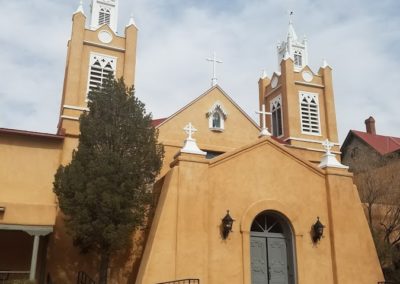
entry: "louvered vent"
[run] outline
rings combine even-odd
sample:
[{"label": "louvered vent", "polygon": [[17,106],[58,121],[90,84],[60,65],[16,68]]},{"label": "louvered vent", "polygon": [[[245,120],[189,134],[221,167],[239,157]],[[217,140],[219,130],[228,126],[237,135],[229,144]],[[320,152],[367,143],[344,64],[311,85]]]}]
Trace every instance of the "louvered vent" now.
[{"label": "louvered vent", "polygon": [[318,98],[316,94],[310,94],[300,93],[300,97],[301,127],[303,133],[309,134],[320,135],[320,126],[319,111]]}]

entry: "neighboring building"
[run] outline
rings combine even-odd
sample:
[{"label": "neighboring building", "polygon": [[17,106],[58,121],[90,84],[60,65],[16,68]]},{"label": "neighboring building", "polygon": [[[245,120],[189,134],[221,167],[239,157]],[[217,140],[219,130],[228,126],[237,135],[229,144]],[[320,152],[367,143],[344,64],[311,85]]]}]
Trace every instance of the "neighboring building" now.
[{"label": "neighboring building", "polygon": [[[265,76],[259,80],[259,104],[265,106],[272,116],[266,120],[266,111],[259,111],[261,125],[267,124],[275,136],[269,136],[267,128],[260,129],[238,105],[217,84],[168,118],[152,121],[159,131],[159,142],[165,146],[165,156],[162,170],[153,190],[158,196],[155,213],[149,225],[148,235],[136,234],[133,239],[133,250],[128,249],[115,256],[110,267],[110,283],[127,283],[150,284],[188,278],[199,279],[200,283],[287,283],[376,283],[383,278],[374,246],[356,189],[353,185],[352,174],[334,158],[339,153],[331,73],[331,69],[325,62],[316,74],[307,65],[308,56],[306,40],[299,41],[290,21],[287,39],[277,48],[281,72],[275,72],[270,80]],[[75,283],[78,271],[84,271],[95,278],[99,260],[93,255],[80,255],[67,234],[52,189],[53,176],[59,164],[67,164],[78,142],[79,116],[86,108],[86,92],[101,82],[110,73],[124,77],[127,84],[134,83],[137,30],[132,19],[126,28],[124,37],[116,35],[117,0],[93,0],[90,29],[85,28],[86,17],[81,6],[73,16],[72,36],[69,42],[58,135],[27,132],[6,129],[0,130],[0,195],[0,253],[7,252],[7,257],[0,257],[0,271],[25,271],[40,283],[50,279],[55,283]],[[221,230],[223,216],[234,218],[232,230]],[[317,239],[314,224],[320,224],[317,219],[325,225],[322,237]]]},{"label": "neighboring building", "polygon": [[392,163],[398,163],[400,160],[400,137],[395,137],[380,135],[376,134],[375,121],[373,117],[370,117],[365,120],[366,132],[350,130],[341,148],[342,154],[342,159],[343,163],[349,166],[350,171],[357,172],[361,172],[375,168],[379,168]]}]

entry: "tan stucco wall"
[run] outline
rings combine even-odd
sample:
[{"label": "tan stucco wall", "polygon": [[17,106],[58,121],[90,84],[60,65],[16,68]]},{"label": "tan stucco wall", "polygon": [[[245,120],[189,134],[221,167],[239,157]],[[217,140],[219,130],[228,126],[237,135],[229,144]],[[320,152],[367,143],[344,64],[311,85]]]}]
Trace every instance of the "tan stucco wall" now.
[{"label": "tan stucco wall", "polygon": [[[250,256],[249,227],[255,216],[265,210],[275,210],[288,218],[294,231],[297,279],[298,283],[375,283],[383,278],[361,206],[348,174],[333,172],[331,176],[294,156],[281,146],[267,138],[257,143],[246,146],[241,149],[209,161],[189,154],[182,154],[166,178],[142,263],[136,283],[154,283],[184,278],[200,278],[201,283],[250,283]],[[219,228],[221,220],[228,209],[235,220],[233,231],[225,242],[221,238]],[[313,244],[310,234],[311,226],[316,220],[317,215],[326,226],[324,237],[318,244]],[[353,216],[350,220],[344,216]]]},{"label": "tan stucco wall", "polygon": [[52,191],[52,184],[57,167],[58,169],[62,144],[62,140],[47,138],[4,134],[0,134],[0,151],[1,155],[0,168],[0,202],[1,206],[5,207],[5,212],[0,217],[0,223],[4,224],[27,225],[53,225],[55,217],[55,197]]},{"label": "tan stucco wall", "polygon": [[[193,136],[196,140],[198,147],[204,151],[228,152],[249,143],[257,138],[259,134],[258,126],[229,98],[219,86],[210,89],[172,116],[166,121],[157,127],[159,131],[159,137],[158,141],[165,146],[165,156],[161,177],[169,169],[169,165],[173,160],[174,155],[183,147],[187,135],[183,129],[190,121],[197,131]],[[220,102],[223,108],[227,113],[227,117],[224,123],[224,129],[222,132],[214,131],[209,128],[209,119],[206,115],[216,102]]]}]

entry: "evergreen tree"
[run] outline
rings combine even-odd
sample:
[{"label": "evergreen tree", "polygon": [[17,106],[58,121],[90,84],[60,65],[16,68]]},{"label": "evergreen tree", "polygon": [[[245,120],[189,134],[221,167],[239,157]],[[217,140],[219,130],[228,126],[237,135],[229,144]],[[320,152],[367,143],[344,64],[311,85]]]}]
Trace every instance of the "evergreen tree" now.
[{"label": "evergreen tree", "polygon": [[157,132],[151,125],[151,115],[146,113],[144,105],[134,94],[133,88],[127,88],[122,79],[116,80],[109,78],[102,87],[90,92],[88,96],[88,105],[89,111],[82,114],[80,118],[80,132],[78,149],[73,152],[71,163],[65,166],[60,166],[55,176],[54,189],[59,201],[59,205],[65,216],[65,223],[75,245],[85,252],[92,250],[100,254],[99,284],[107,283],[107,271],[112,254],[128,245],[134,230],[142,226],[149,208],[151,194],[149,189],[160,170],[164,151],[161,145],[157,144]]}]

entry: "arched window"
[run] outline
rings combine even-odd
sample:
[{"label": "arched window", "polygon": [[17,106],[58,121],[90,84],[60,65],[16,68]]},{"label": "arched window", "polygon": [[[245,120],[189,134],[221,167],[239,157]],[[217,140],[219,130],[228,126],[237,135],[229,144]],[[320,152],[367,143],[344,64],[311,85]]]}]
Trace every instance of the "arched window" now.
[{"label": "arched window", "polygon": [[114,75],[115,70],[116,66],[116,58],[103,55],[95,54],[91,54],[90,57],[89,78],[88,79],[88,91],[92,90],[101,86],[106,78],[111,75]]},{"label": "arched window", "polygon": [[216,102],[207,113],[206,116],[208,117],[209,121],[209,127],[211,130],[220,132],[224,130],[225,125],[225,121],[227,117],[227,114],[221,104],[222,103]]},{"label": "arched window", "polygon": [[302,67],[302,53],[299,51],[295,51],[294,54],[294,65],[297,67]]},{"label": "arched window", "polygon": [[110,18],[111,14],[109,9],[103,8],[101,8],[99,14],[99,25],[105,24],[110,25]]},{"label": "arched window", "polygon": [[283,134],[283,130],[282,111],[281,100],[281,96],[278,96],[271,100],[270,105],[270,111],[272,115],[271,117],[272,121],[272,132],[273,136],[277,137],[281,137]]},{"label": "arched window", "polygon": [[307,134],[316,135],[320,135],[320,126],[319,109],[318,98],[317,94],[307,93],[301,92],[299,95],[300,106],[301,126],[302,133]]},{"label": "arched window", "polygon": [[212,122],[212,127],[215,128],[221,128],[221,117],[219,112],[215,112],[213,113]]},{"label": "arched window", "polygon": [[290,284],[296,283],[294,250],[293,239],[293,234],[287,219],[277,212],[273,211],[265,211],[256,216],[251,226],[250,250],[251,256],[251,284],[271,284],[275,283]]}]

